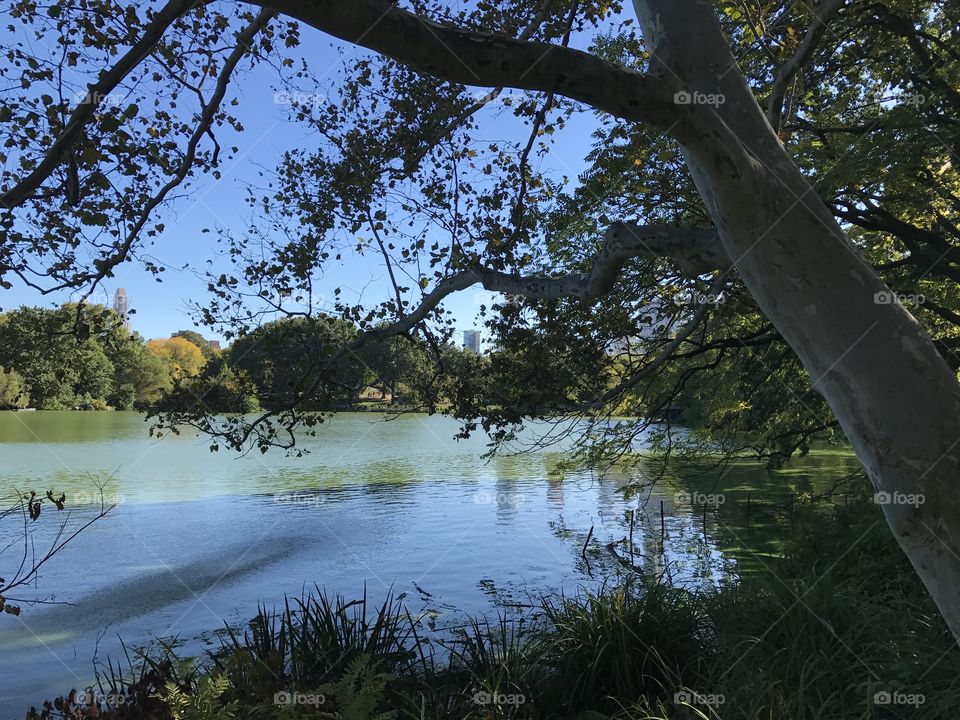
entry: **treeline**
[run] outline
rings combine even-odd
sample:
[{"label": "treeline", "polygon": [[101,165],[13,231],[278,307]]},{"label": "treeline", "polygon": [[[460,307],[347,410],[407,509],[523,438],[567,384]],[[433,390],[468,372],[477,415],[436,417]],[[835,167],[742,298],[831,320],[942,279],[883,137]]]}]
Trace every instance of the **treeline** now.
[{"label": "treeline", "polygon": [[158,410],[186,409],[198,405],[212,412],[246,412],[298,403],[305,409],[323,409],[369,402],[433,407],[447,392],[444,379],[474,370],[480,359],[451,345],[435,348],[403,336],[366,344],[355,352],[341,353],[335,363],[328,360],[355,337],[358,329],[350,322],[326,317],[285,319],[266,324],[237,339],[227,350],[214,349],[197,331],[180,331],[167,339],[145,341],[139,334],[126,330],[112,311],[101,306],[66,305],[57,309],[23,307],[0,315],[0,408]]},{"label": "treeline", "polygon": [[58,309],[23,307],[0,315],[0,407],[35,407],[41,409],[93,409],[145,407],[161,398],[172,386],[171,373],[160,357],[148,350],[142,338],[125,330],[113,313],[102,306],[85,307],[80,313],[76,305],[66,305]]}]

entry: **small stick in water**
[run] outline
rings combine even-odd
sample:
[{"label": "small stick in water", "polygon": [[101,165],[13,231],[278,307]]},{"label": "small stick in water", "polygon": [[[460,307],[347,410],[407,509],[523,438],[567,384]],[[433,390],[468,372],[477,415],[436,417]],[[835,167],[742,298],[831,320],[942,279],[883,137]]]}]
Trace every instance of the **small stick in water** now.
[{"label": "small stick in water", "polygon": [[592,524],[589,531],[581,552],[582,557],[586,560],[587,559],[586,555],[586,551],[594,530],[594,526]]},{"label": "small stick in water", "polygon": [[665,535],[664,505],[663,499],[660,501],[661,517],[661,552],[663,551]]}]

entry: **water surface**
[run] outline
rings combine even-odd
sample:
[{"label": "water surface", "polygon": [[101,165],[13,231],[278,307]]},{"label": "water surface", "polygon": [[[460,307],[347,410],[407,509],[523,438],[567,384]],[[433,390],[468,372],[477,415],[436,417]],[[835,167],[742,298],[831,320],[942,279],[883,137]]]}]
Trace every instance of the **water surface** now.
[{"label": "water surface", "polygon": [[[747,462],[687,482],[684,492],[727,492],[725,503],[704,508],[701,498],[678,496],[676,487],[660,485],[629,500],[620,490],[634,475],[553,474],[560,451],[484,459],[486,437],[454,442],[457,424],[445,418],[410,415],[386,422],[373,413],[341,414],[301,441],[310,454],[296,459],[279,452],[243,456],[209,452],[209,442],[190,433],[150,439],[143,417],[132,413],[0,413],[0,491],[55,488],[67,493],[72,528],[94,512],[95,479],[109,478],[105,494],[119,506],[45,566],[38,586],[20,594],[73,604],[25,606],[22,617],[0,616],[0,706],[4,717],[22,717],[25,707],[91,682],[95,654],[102,662],[121,653],[120,639],[135,646],[157,637],[180,637],[187,652],[197,652],[224,623],[238,625],[256,613],[258,601],[272,606],[314,584],[350,596],[404,593],[412,611],[425,612],[438,628],[462,619],[462,612],[481,613],[534,602],[541,593],[594,585],[619,567],[604,546],[629,536],[632,509],[635,562],[649,572],[668,571],[676,583],[715,584],[744,567],[761,567],[775,552],[762,501],[815,487],[825,467],[833,475],[853,465],[848,454],[818,454],[787,473],[769,473]],[[65,512],[35,524],[38,553]],[[586,561],[580,554],[590,529],[594,528]],[[0,570],[9,572],[10,552],[0,557]],[[747,492],[753,492],[752,510],[745,513]]]}]

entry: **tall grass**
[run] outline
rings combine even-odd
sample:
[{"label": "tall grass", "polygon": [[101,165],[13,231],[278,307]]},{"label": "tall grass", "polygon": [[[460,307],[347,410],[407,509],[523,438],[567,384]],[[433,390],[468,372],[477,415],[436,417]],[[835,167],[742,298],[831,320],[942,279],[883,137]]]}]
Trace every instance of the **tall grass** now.
[{"label": "tall grass", "polygon": [[314,591],[288,601],[279,613],[263,607],[242,634],[229,628],[221,649],[212,656],[213,667],[231,681],[231,697],[252,705],[271,702],[276,693],[290,690],[305,691],[316,690],[341,678],[352,664],[362,657],[376,670],[396,674],[410,674],[419,642],[414,623],[391,593],[380,605],[371,605],[365,592],[358,600],[348,600],[340,595],[329,596],[315,585]]},{"label": "tall grass", "polygon": [[574,598],[546,599],[543,604],[547,661],[553,672],[551,694],[559,693],[567,698],[570,706],[580,709],[608,710],[624,702],[653,704],[674,694],[684,678],[699,675],[701,666],[709,661],[711,650],[706,640],[709,633],[709,621],[700,598],[686,591],[661,584],[633,579],[595,593],[583,593]]}]

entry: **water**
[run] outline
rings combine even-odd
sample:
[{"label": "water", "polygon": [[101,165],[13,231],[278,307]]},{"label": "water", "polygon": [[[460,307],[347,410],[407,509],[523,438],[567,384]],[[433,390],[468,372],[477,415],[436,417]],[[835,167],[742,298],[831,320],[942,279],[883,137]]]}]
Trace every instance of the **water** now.
[{"label": "water", "polygon": [[[254,615],[259,601],[271,606],[314,585],[350,596],[404,593],[411,610],[427,612],[439,628],[462,619],[462,612],[481,613],[536,601],[539,593],[594,585],[618,567],[603,545],[629,535],[628,512],[638,504],[619,491],[627,476],[596,479],[588,473],[554,477],[558,454],[542,452],[484,460],[485,437],[455,442],[456,423],[443,418],[409,415],[387,422],[371,413],[339,415],[303,441],[309,455],[211,453],[206,441],[191,434],[150,439],[143,417],[130,413],[0,413],[0,491],[55,488],[66,492],[71,512],[66,524],[73,529],[96,512],[94,478],[110,478],[104,492],[118,506],[44,566],[38,585],[13,594],[71,604],[25,606],[20,618],[0,615],[0,717],[22,717],[25,707],[91,682],[94,659],[118,658],[122,641],[137,646],[156,638],[180,637],[187,652],[198,652],[225,623],[237,625]],[[722,479],[734,499],[706,514],[677,500],[674,489],[659,486],[642,497],[649,512],[635,516],[636,563],[655,573],[666,567],[677,582],[718,583],[736,567],[744,536],[762,535],[763,517],[756,509],[745,527],[736,508],[746,482],[787,490],[811,486],[816,477],[802,472],[779,478],[748,464]],[[34,543],[39,553],[65,515],[48,510],[35,527]],[[18,547],[0,555],[0,572],[11,573]],[[851,462],[848,455],[816,460],[832,471]],[[591,526],[594,535],[586,561],[580,553]],[[661,548],[661,500],[665,513]],[[2,527],[4,545],[11,526]],[[752,549],[743,563],[758,556]]]}]

